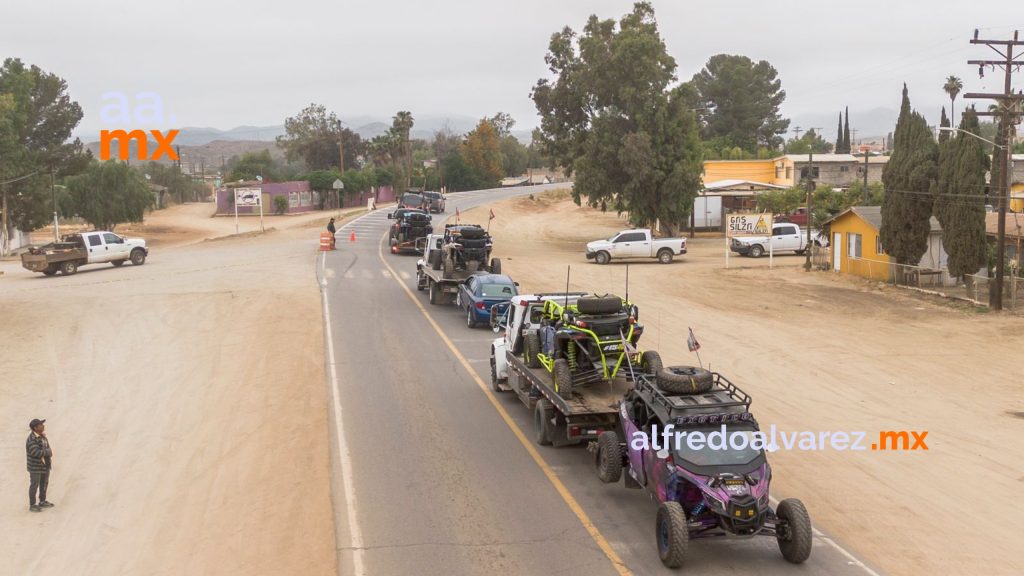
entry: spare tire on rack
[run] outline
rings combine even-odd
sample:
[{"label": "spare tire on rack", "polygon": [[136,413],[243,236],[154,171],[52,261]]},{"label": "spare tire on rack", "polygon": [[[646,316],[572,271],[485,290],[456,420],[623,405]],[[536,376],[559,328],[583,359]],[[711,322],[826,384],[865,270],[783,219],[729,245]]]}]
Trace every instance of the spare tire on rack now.
[{"label": "spare tire on rack", "polygon": [[697,394],[709,391],[714,386],[714,378],[711,372],[703,368],[688,366],[669,366],[657,372],[657,382],[658,388],[667,393],[680,394]]},{"label": "spare tire on rack", "polygon": [[622,300],[616,296],[589,296],[580,298],[577,302],[577,309],[580,314],[596,315],[605,314],[613,314],[621,311],[623,307]]},{"label": "spare tire on rack", "polygon": [[486,235],[486,231],[482,228],[478,226],[469,226],[471,227],[460,228],[460,235],[465,239],[483,239]]}]

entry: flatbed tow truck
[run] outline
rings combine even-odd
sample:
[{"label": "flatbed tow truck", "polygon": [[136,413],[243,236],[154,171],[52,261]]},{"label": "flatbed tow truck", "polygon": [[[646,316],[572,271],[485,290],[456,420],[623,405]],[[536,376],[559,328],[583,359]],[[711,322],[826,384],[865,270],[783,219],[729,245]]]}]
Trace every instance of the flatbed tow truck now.
[{"label": "flatbed tow truck", "polygon": [[[481,226],[469,224],[447,224],[442,233],[433,233],[417,240],[415,248],[424,255],[417,262],[417,290],[428,291],[430,303],[435,305],[450,304],[454,302],[461,283],[477,272],[485,272],[500,274],[500,259],[494,258],[488,259],[490,252],[490,237],[467,239],[460,239],[460,234],[467,228],[476,229],[477,234],[486,234]],[[475,241],[482,246],[475,249],[480,261],[464,262],[455,262],[453,246],[461,246]]]},{"label": "flatbed tow truck", "polygon": [[640,366],[631,365],[609,380],[575,388],[569,398],[563,398],[555,389],[551,373],[542,367],[530,367],[524,359],[527,335],[535,336],[541,325],[546,301],[556,301],[563,305],[570,305],[589,294],[580,292],[515,295],[505,309],[492,309],[491,325],[496,333],[504,329],[504,334],[492,343],[490,360],[492,389],[496,392],[512,391],[534,414],[534,440],[541,445],[566,446],[597,439],[602,432],[616,430],[619,422],[619,405],[623,396],[633,388],[633,375],[639,375]]}]

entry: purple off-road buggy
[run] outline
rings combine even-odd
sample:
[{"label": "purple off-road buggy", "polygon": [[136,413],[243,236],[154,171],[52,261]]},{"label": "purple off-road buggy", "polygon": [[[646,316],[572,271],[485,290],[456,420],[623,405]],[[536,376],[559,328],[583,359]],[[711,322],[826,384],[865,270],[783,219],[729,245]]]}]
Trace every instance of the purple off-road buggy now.
[{"label": "purple off-road buggy", "polygon": [[[634,389],[626,394],[620,405],[621,433],[604,432],[593,445],[598,476],[604,483],[618,482],[625,466],[625,486],[648,489],[660,502],[655,526],[659,557],[668,568],[682,566],[690,539],[729,535],[745,536],[764,535],[776,537],[784,559],[792,563],[802,563],[811,555],[812,527],[806,508],[798,499],[785,499],[774,509],[768,500],[771,470],[765,456],[757,422],[749,411],[751,398],[721,375],[693,367],[668,367],[650,375],[638,376]],[[708,441],[693,448],[687,439],[700,432]],[[728,444],[721,450],[720,438]],[[713,444],[711,433],[719,436]]]}]

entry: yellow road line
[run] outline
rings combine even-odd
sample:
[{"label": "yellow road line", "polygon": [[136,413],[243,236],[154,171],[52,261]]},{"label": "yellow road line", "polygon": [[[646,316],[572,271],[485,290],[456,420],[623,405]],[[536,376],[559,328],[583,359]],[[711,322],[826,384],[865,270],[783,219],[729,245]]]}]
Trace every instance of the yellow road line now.
[{"label": "yellow road line", "polygon": [[378,257],[387,269],[391,272],[391,276],[419,310],[462,366],[467,374],[472,378],[553,486],[581,523],[587,532],[610,561],[620,576],[632,576],[632,572],[627,568],[612,547],[567,488],[544,459],[487,385],[476,373],[465,358],[454,345],[413,292],[403,283],[384,257],[382,252],[383,236],[378,246]]}]

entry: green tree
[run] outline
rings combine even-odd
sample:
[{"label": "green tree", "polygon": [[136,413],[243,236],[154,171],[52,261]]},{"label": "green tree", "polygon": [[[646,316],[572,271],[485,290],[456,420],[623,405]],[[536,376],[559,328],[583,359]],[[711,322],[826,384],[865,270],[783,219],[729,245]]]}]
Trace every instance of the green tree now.
[{"label": "green tree", "polygon": [[485,118],[468,134],[460,152],[468,165],[475,171],[484,187],[489,188],[496,187],[505,173],[501,149],[501,141],[498,133],[493,124]]},{"label": "green tree", "polygon": [[963,83],[961,79],[953,75],[949,75],[946,80],[943,89],[949,96],[951,101],[950,117],[955,120],[954,105],[957,95],[963,90]]},{"label": "green tree", "polygon": [[401,187],[403,191],[408,189],[410,185],[412,172],[412,152],[410,140],[410,134],[414,124],[414,119],[411,113],[407,111],[399,111],[393,118],[393,122],[391,130],[392,141],[396,143],[400,146],[401,169],[400,177]]},{"label": "green tree", "polygon": [[[944,106],[941,111],[940,128],[949,128],[951,124],[946,114]],[[938,134],[938,141],[940,146],[949,140],[950,136],[949,131],[940,130]]]},{"label": "green tree", "polygon": [[849,122],[849,112],[848,107],[846,107],[845,116],[845,120],[843,138],[843,149],[841,153],[848,154],[852,152],[851,132]]},{"label": "green tree", "polygon": [[806,200],[806,189],[799,187],[792,187],[786,189],[765,191],[756,197],[756,202],[758,210],[780,215],[788,214],[792,213],[795,209],[804,204]]},{"label": "green tree", "polygon": [[882,207],[882,223],[880,238],[886,252],[901,264],[917,265],[927,250],[933,199],[930,191],[932,183],[937,178],[938,146],[924,117],[911,109],[908,91],[904,84],[901,109],[894,136],[894,145],[891,157],[884,167],[882,178],[886,192]]},{"label": "green tree", "polygon": [[83,174],[68,178],[66,182],[71,196],[71,205],[75,213],[99,230],[114,230],[117,224],[125,222],[142,222],[146,210],[152,208],[155,202],[153,194],[142,177],[125,163],[114,160],[90,163]]},{"label": "green tree", "polygon": [[531,94],[541,117],[542,146],[554,165],[563,166],[569,175],[575,174],[574,199],[578,204],[585,195],[589,205],[629,213],[633,223],[651,223],[658,219],[671,230],[685,220],[700,189],[703,153],[695,114],[691,110],[695,94],[687,85],[671,88],[677,64],[668,53],[658,30],[653,8],[649,2],[639,2],[618,22],[591,16],[580,35],[567,27],[552,36],[545,60],[556,79],[539,79]]},{"label": "green tree", "polygon": [[842,153],[843,148],[844,144],[843,121],[843,116],[840,112],[839,117],[837,132],[837,136],[836,143],[834,148],[836,153]]},{"label": "green tree", "polygon": [[823,154],[833,152],[833,145],[821,137],[813,129],[809,129],[800,139],[790,139],[786,146],[787,153],[794,154],[808,154],[812,151],[816,154]]},{"label": "green tree", "polygon": [[[957,276],[975,273],[987,263],[987,244],[985,222],[985,198],[981,195],[986,185],[985,177],[989,167],[989,159],[978,139],[966,134],[959,133],[940,146],[939,179],[933,184],[933,191],[936,195],[934,208],[935,214],[943,229],[943,247],[949,255],[947,265],[950,275]],[[977,115],[971,107],[962,116],[960,129],[977,135],[981,127]]]},{"label": "green tree", "polygon": [[228,163],[228,181],[255,180],[258,175],[268,182],[279,181],[280,177],[277,166],[268,149],[257,152],[246,152],[240,157],[233,157]]},{"label": "green tree", "polygon": [[786,96],[775,68],[766,61],[753,62],[750,58],[740,55],[718,54],[710,58],[702,71],[693,76],[690,82],[696,93],[694,108],[699,108],[704,138],[725,137],[732,144],[754,153],[759,145],[777,149],[783,144],[782,135],[787,131],[790,121],[781,117],[779,109]]},{"label": "green tree", "polygon": [[445,184],[449,191],[461,191],[485,188],[485,186],[480,175],[470,166],[458,151],[453,151],[440,160],[441,168]]},{"label": "green tree", "polygon": [[59,178],[83,171],[91,158],[79,139],[71,140],[71,133],[82,118],[82,108],[68,96],[66,81],[35,66],[26,66],[20,59],[7,58],[0,69],[0,182],[15,181],[0,187],[0,204],[3,245],[0,252],[6,253],[8,232],[13,225],[25,230],[31,230],[50,223],[54,209],[50,188],[51,176]]},{"label": "green tree", "polygon": [[313,103],[306,107],[295,116],[285,119],[285,135],[278,136],[276,140],[290,161],[303,160],[307,168],[313,170],[322,170],[339,166],[340,158],[339,141],[344,146],[345,168],[356,167],[357,158],[364,153],[364,145],[359,135],[352,131],[344,128],[334,112],[328,112],[324,106]]}]

